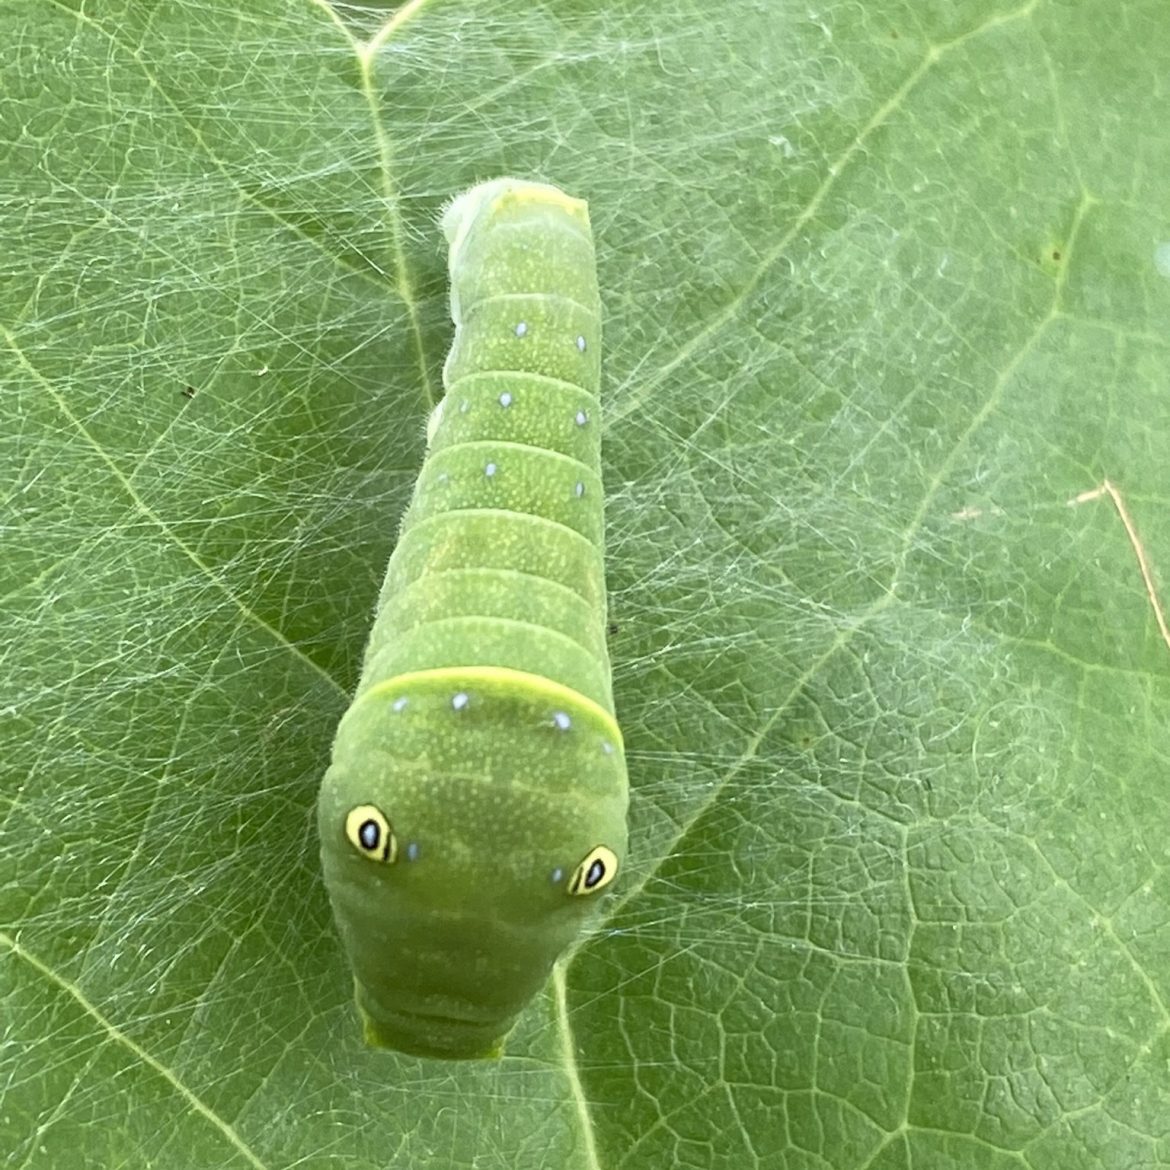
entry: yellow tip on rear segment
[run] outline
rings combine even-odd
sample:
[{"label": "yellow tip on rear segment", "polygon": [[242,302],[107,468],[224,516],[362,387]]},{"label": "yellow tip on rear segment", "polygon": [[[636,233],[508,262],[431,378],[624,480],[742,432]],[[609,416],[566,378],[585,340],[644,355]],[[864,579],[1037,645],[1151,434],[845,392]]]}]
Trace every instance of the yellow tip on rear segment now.
[{"label": "yellow tip on rear segment", "polygon": [[455,197],[444,209],[441,220],[443,230],[450,244],[453,256],[458,253],[462,240],[475,220],[485,213],[493,217],[517,206],[541,203],[561,209],[587,231],[591,230],[586,201],[572,197],[553,185],[512,178],[502,178],[480,184]]},{"label": "yellow tip on rear segment", "polygon": [[560,208],[587,228],[590,226],[586,201],[568,195],[558,188],[543,184],[526,182],[517,182],[514,186],[508,188],[495,197],[491,205],[491,212],[505,211],[509,206],[527,203],[545,203]]}]

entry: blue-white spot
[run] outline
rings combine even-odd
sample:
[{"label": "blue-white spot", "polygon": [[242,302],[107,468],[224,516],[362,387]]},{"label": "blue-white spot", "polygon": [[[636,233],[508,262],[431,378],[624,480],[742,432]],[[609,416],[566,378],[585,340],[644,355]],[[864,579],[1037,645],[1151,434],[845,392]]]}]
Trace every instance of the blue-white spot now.
[{"label": "blue-white spot", "polygon": [[505,392],[500,395],[498,401],[502,408],[507,408],[512,404],[513,400],[512,394],[508,392]]},{"label": "blue-white spot", "polygon": [[449,473],[445,472],[441,472],[436,478],[436,483],[446,483],[449,479]]},{"label": "blue-white spot", "polygon": [[459,711],[465,709],[469,704],[469,695],[465,692],[457,692],[452,699],[452,706],[454,710]]},{"label": "blue-white spot", "polygon": [[406,860],[412,862],[418,859],[421,852],[421,848],[418,842],[413,841],[408,843],[405,852]]},{"label": "blue-white spot", "polygon": [[575,419],[576,425],[580,427],[585,426],[588,421],[588,417],[585,411],[579,410],[576,414]]},{"label": "blue-white spot", "polygon": [[552,884],[558,884],[564,879],[565,873],[564,869],[561,867],[555,867],[550,876]]},{"label": "blue-white spot", "polygon": [[395,712],[401,712],[408,705],[408,698],[405,696],[401,696],[392,703],[392,710]]},{"label": "blue-white spot", "polygon": [[460,413],[467,413],[470,408],[470,402],[466,399],[461,401],[460,408],[459,406]]},{"label": "blue-white spot", "polygon": [[575,485],[574,491],[577,498],[581,498],[585,493],[585,486],[583,482],[579,481]]},{"label": "blue-white spot", "polygon": [[528,327],[526,322],[521,321],[516,325],[514,330],[515,334],[519,339],[527,335]]},{"label": "blue-white spot", "polygon": [[603,740],[601,746],[603,754],[610,755],[613,753],[613,745],[608,741]]},{"label": "blue-white spot", "polygon": [[494,476],[497,470],[497,466],[493,461],[486,464],[484,471],[485,475],[490,478]]},{"label": "blue-white spot", "polygon": [[576,340],[576,345],[579,351],[583,353],[586,349],[586,340],[583,335],[579,335]]},{"label": "blue-white spot", "polygon": [[562,731],[567,731],[571,726],[571,720],[568,714],[558,711],[553,714],[553,721],[556,727]]}]

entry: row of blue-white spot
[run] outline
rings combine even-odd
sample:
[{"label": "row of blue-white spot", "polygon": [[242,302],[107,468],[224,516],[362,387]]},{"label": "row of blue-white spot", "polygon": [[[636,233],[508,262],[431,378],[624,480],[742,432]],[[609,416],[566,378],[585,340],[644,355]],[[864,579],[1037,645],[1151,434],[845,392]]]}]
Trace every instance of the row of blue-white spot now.
[{"label": "row of blue-white spot", "polygon": [[[502,392],[498,400],[501,407],[506,409],[512,405],[514,401],[513,395],[509,392]],[[588,414],[583,410],[577,410],[575,417],[576,426],[582,427],[588,424]],[[484,475],[489,478],[494,476],[498,469],[497,463],[490,461],[484,466]],[[584,482],[576,481],[574,488],[574,494],[579,498],[584,496],[586,488]],[[460,413],[466,413],[470,408],[470,402],[464,398],[460,405]],[[446,482],[449,477],[447,473],[441,473],[437,478],[437,482]]]},{"label": "row of blue-white spot", "polygon": [[[466,709],[471,704],[471,698],[467,691],[459,691],[452,696],[451,704],[452,710],[459,711]],[[552,724],[561,731],[569,731],[572,725],[572,720],[567,713],[560,711],[554,711],[552,717]],[[409,700],[407,696],[398,696],[391,705],[391,709],[397,713],[402,711],[408,706]],[[601,744],[601,749],[604,754],[612,754],[613,746],[609,741],[602,739]]]},{"label": "row of blue-white spot", "polygon": [[[502,392],[498,399],[500,406],[505,409],[509,408],[514,402],[514,396],[509,392]],[[578,409],[574,418],[575,424],[579,427],[585,427],[589,420],[585,410]],[[460,404],[460,413],[466,413],[470,408],[470,401],[464,398]]]},{"label": "row of blue-white spot", "polygon": [[[515,336],[519,338],[525,337],[528,332],[528,325],[526,321],[521,321],[516,324],[514,330]],[[576,339],[576,346],[580,352],[584,353],[586,349],[586,340],[583,335],[578,335]]]}]

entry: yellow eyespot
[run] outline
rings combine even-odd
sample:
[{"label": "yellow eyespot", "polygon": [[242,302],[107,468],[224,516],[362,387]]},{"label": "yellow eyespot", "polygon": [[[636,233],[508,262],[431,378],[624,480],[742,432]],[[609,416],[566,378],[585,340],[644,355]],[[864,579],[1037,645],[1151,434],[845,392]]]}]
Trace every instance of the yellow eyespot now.
[{"label": "yellow eyespot", "polygon": [[597,892],[612,882],[618,872],[618,860],[616,854],[605,845],[598,845],[591,850],[577,867],[569,881],[567,889],[570,895],[587,895]]},{"label": "yellow eyespot", "polygon": [[389,822],[377,807],[370,805],[360,805],[352,809],[346,817],[345,830],[348,840],[365,856],[372,860],[392,864],[397,858],[397,841]]}]

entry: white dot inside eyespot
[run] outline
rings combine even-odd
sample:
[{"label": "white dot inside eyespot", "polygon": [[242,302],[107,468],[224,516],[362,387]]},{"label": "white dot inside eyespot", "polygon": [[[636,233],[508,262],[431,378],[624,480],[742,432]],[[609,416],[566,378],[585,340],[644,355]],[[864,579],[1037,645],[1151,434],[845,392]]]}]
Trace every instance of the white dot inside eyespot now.
[{"label": "white dot inside eyespot", "polygon": [[563,731],[568,730],[571,726],[571,720],[568,714],[559,711],[554,713],[553,717],[553,721],[557,728]]},{"label": "white dot inside eyespot", "polygon": [[451,702],[454,710],[463,710],[469,705],[469,695],[465,692],[458,692],[453,697]]},{"label": "white dot inside eyespot", "polygon": [[498,400],[501,407],[506,408],[512,404],[513,398],[511,393],[505,392],[500,395]]},{"label": "white dot inside eyespot", "polygon": [[520,321],[515,327],[514,332],[517,337],[524,337],[528,330],[528,326],[526,322]]},{"label": "white dot inside eyespot", "polygon": [[579,335],[576,340],[576,345],[579,351],[583,353],[586,349],[586,340],[583,335]]},{"label": "white dot inside eyespot", "polygon": [[580,499],[585,493],[585,484],[579,480],[575,485],[574,491],[576,496]]},{"label": "white dot inside eyespot", "polygon": [[583,410],[579,410],[575,417],[576,425],[581,426],[586,425],[588,418],[586,414]]},{"label": "white dot inside eyespot", "polygon": [[392,705],[392,710],[396,712],[401,712],[408,705],[408,698],[405,696],[401,696],[394,701]]},{"label": "white dot inside eyespot", "polygon": [[493,462],[489,462],[484,469],[485,476],[490,477],[494,476],[497,470],[497,465]]}]

